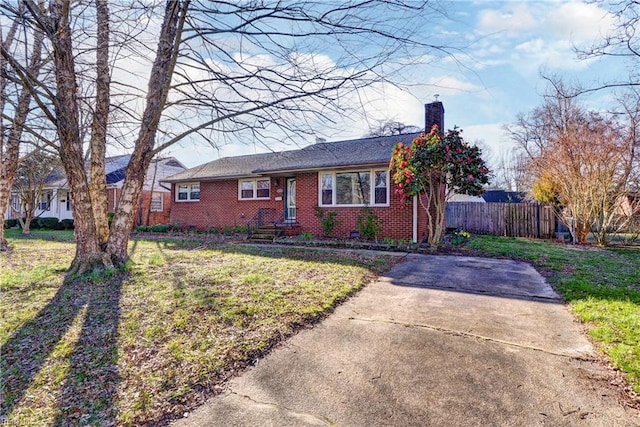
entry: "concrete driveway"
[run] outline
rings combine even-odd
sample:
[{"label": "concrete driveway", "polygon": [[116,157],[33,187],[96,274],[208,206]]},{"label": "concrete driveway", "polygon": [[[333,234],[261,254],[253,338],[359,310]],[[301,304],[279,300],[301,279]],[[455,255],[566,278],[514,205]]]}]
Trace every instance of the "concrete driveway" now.
[{"label": "concrete driveway", "polygon": [[513,261],[462,257],[408,255],[406,259],[337,309],[331,316],[316,326],[293,337],[243,375],[233,380],[226,391],[177,422],[175,426],[605,426],[640,426],[639,413],[623,404],[616,389],[608,385],[609,371],[594,361],[594,349],[557,295],[530,265]]}]

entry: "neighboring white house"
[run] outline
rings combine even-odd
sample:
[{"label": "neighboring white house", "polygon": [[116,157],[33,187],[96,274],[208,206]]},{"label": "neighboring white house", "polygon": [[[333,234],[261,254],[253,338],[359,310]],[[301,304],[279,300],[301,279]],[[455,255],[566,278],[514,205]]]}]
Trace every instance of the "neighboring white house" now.
[{"label": "neighboring white house", "polygon": [[469,202],[482,203],[486,203],[486,202],[482,196],[473,196],[464,194],[460,194],[456,193],[457,194],[453,194],[447,202],[454,203],[462,203]]},{"label": "neighboring white house", "polygon": [[[176,159],[172,157],[152,160],[146,175],[136,223],[145,225],[168,222],[171,204],[170,188],[160,186],[160,181],[167,177],[183,171],[187,168]],[[62,169],[58,169],[47,177],[35,215],[41,217],[55,217],[59,219],[73,219],[72,204],[72,196],[69,190],[66,177]],[[127,166],[131,156],[126,154],[105,159],[108,211],[113,212],[118,202],[123,184]],[[4,218],[18,218],[21,214],[19,210],[19,195],[14,193],[11,197],[11,203]]]}]

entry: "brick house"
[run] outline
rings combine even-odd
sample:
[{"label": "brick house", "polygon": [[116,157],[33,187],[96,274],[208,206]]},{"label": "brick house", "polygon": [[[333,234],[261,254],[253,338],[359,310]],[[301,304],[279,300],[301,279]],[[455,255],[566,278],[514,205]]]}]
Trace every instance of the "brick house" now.
[{"label": "brick house", "polygon": [[[138,205],[138,209],[135,218],[135,225],[143,225],[166,224],[170,222],[170,214],[173,203],[170,188],[162,185],[161,181],[165,178],[187,169],[184,165],[172,156],[167,158],[153,159],[147,171]],[[111,171],[107,170],[107,190],[108,212],[114,212],[119,200],[130,155],[124,155],[110,159],[112,164],[117,161],[120,167],[113,167]]]},{"label": "brick house", "polygon": [[[293,233],[308,232],[318,236],[323,234],[321,221],[316,215],[316,207],[325,212],[337,212],[336,220],[340,222],[332,234],[337,237],[350,237],[357,229],[357,217],[368,206],[381,221],[381,237],[410,241],[420,241],[426,234],[426,214],[415,198],[410,206],[402,206],[400,198],[394,191],[389,174],[389,164],[393,146],[400,141],[408,145],[419,133],[406,134],[330,142],[320,142],[298,150],[222,158],[184,171],[162,180],[172,185],[173,203],[170,219],[171,224],[205,230],[215,227],[257,225],[270,222]],[[425,127],[429,130],[435,123],[443,130],[444,110],[441,101],[425,105]]]},{"label": "brick house", "polygon": [[[172,204],[172,199],[170,189],[161,185],[160,181],[169,176],[185,170],[185,166],[173,157],[152,160],[146,175],[135,221],[136,225],[167,224],[170,220],[170,212]],[[72,204],[73,197],[68,188],[66,177],[62,168],[56,170],[46,179],[35,214],[40,217],[55,217],[59,219],[73,219]],[[126,171],[131,155],[122,155],[105,158],[108,212],[114,212],[118,202],[124,181]],[[11,219],[16,218],[20,215],[19,210],[20,200],[18,194],[12,194],[11,203],[5,215],[5,219]]]}]

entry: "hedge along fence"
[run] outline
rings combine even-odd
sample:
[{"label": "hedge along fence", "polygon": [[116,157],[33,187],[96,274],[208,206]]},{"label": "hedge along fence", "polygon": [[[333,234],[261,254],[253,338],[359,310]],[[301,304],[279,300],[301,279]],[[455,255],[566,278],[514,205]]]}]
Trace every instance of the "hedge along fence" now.
[{"label": "hedge along fence", "polygon": [[449,202],[446,207],[446,228],[460,229],[479,234],[489,234],[501,236],[516,237],[551,238],[555,230],[555,218],[552,207],[535,203],[486,203],[464,202]]}]

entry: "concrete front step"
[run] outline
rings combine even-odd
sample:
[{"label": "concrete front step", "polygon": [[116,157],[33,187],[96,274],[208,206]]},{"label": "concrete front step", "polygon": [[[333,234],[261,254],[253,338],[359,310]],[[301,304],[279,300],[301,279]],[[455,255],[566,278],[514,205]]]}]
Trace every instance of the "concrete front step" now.
[{"label": "concrete front step", "polygon": [[278,225],[272,224],[264,225],[251,234],[250,241],[271,241],[278,237],[285,235],[289,236],[301,233],[300,232],[300,226],[296,224]]}]

